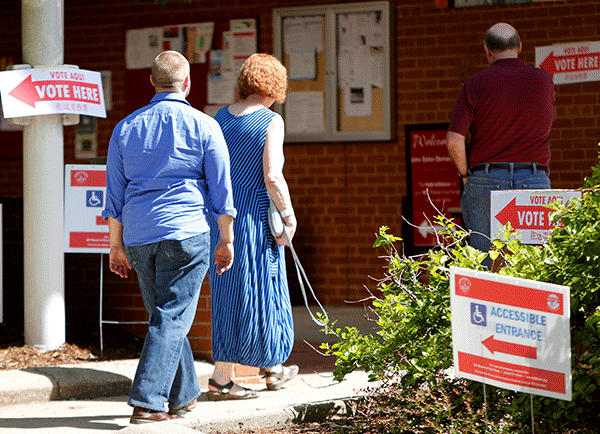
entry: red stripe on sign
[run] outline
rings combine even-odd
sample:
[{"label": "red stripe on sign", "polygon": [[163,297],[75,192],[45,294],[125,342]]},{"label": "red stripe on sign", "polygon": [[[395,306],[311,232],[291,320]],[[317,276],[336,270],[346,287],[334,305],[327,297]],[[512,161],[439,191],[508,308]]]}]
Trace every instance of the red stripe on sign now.
[{"label": "red stripe on sign", "polygon": [[102,170],[71,170],[71,187],[106,187],[106,172]]},{"label": "red stripe on sign", "polygon": [[100,216],[96,216],[96,225],[108,225],[108,221],[104,219]]},{"label": "red stripe on sign", "polygon": [[508,284],[496,281],[481,279],[470,276],[459,275],[458,272],[455,276],[455,294],[457,295],[489,302],[560,315],[564,312],[563,294],[556,292]]},{"label": "red stripe on sign", "polygon": [[564,373],[556,372],[532,367],[502,362],[491,359],[461,352],[458,352],[459,371],[491,380],[518,386],[564,394],[566,393],[566,379]]},{"label": "red stripe on sign", "polygon": [[69,247],[74,248],[110,248],[110,240],[109,233],[105,232],[71,232],[69,240]]}]

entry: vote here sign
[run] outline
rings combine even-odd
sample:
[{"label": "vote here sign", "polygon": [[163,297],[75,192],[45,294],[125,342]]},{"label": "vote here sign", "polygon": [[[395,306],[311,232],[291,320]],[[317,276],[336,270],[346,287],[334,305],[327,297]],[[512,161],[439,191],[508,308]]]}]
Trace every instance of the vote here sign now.
[{"label": "vote here sign", "polygon": [[594,42],[580,42],[538,47],[535,48],[535,66],[548,71],[552,76],[555,84],[562,84],[597,81],[600,81],[600,41]]},{"label": "vote here sign", "polygon": [[104,95],[102,85],[101,74],[97,72],[75,69],[39,69],[35,68],[0,72],[0,91],[4,116],[8,118],[38,115],[67,113],[88,115],[98,117],[106,117]]},{"label": "vote here sign", "polygon": [[101,216],[105,204],[106,186],[106,165],[65,165],[64,224],[64,251],[72,253],[110,253],[110,244],[108,224]]},{"label": "vote here sign", "polygon": [[572,190],[507,190],[503,191],[492,191],[490,199],[490,233],[492,239],[496,238],[506,223],[510,222],[513,229],[519,232],[522,244],[541,244],[546,241],[551,231],[560,222],[553,222],[549,214],[554,211],[548,206],[553,202],[560,202],[568,205],[573,198],[581,198],[581,192]]},{"label": "vote here sign", "polygon": [[570,325],[570,296],[568,287],[503,276],[498,274],[451,267],[451,307],[454,367],[457,376],[511,390],[518,391],[570,401],[572,397],[571,378]]}]

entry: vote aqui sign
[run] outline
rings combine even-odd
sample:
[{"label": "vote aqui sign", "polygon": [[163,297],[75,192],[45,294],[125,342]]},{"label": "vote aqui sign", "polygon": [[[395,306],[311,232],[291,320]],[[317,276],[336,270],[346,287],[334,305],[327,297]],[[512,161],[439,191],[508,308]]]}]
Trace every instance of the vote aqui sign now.
[{"label": "vote aqui sign", "polygon": [[545,70],[551,74],[555,84],[562,84],[597,81],[600,81],[600,41],[594,42],[580,42],[538,47],[535,48],[535,66]]},{"label": "vote aqui sign", "polygon": [[64,251],[70,253],[110,253],[110,240],[108,224],[101,216],[105,204],[106,188],[106,165],[65,165],[64,222]]},{"label": "vote aqui sign", "polygon": [[491,192],[490,217],[490,233],[492,239],[497,238],[505,224],[510,222],[513,229],[520,233],[520,238],[523,244],[541,244],[547,241],[551,231],[559,222],[552,221],[550,214],[554,210],[548,206],[553,202],[559,202],[569,205],[574,198],[581,199],[581,192],[572,190],[505,190]]},{"label": "vote aqui sign", "polygon": [[33,68],[0,72],[0,89],[4,118],[10,118],[37,115],[67,113],[88,115],[98,117],[106,117],[104,95],[102,85],[101,74],[97,72],[75,69],[49,69]]},{"label": "vote aqui sign", "polygon": [[455,376],[466,378],[506,389],[570,401],[572,397],[570,334],[570,296],[568,287],[503,276],[498,274],[451,267],[451,309]]}]

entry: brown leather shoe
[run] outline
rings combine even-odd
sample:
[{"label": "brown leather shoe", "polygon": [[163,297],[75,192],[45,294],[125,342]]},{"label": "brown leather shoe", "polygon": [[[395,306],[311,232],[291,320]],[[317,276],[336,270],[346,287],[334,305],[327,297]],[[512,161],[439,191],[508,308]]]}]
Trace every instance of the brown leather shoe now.
[{"label": "brown leather shoe", "polygon": [[134,406],[133,414],[130,420],[130,424],[140,424],[166,421],[176,419],[180,419],[184,417],[175,415],[170,415],[163,411],[158,411],[146,409],[142,407]]},{"label": "brown leather shoe", "polygon": [[191,411],[195,408],[197,404],[197,400],[195,400],[183,407],[175,409],[169,409],[168,414],[169,415],[183,415]]}]

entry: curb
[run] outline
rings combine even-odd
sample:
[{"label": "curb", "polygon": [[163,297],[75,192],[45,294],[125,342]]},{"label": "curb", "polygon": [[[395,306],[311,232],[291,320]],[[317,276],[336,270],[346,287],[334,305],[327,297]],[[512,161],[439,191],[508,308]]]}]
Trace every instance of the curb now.
[{"label": "curb", "polygon": [[232,432],[244,429],[255,429],[268,427],[279,429],[291,426],[298,423],[321,422],[355,415],[356,409],[356,402],[362,397],[356,396],[326,401],[320,401],[316,402],[254,412],[241,413],[234,417],[224,418],[218,415],[200,420],[190,418],[178,421],[161,422],[160,424],[132,425],[113,433],[126,434],[160,434],[175,433],[188,434],[209,433]]},{"label": "curb", "polygon": [[32,368],[16,371],[0,371],[0,382],[3,386],[0,391],[0,406],[59,400],[86,399],[124,395],[128,394],[132,383],[130,378],[116,373],[82,367],[77,365],[69,366]]}]

